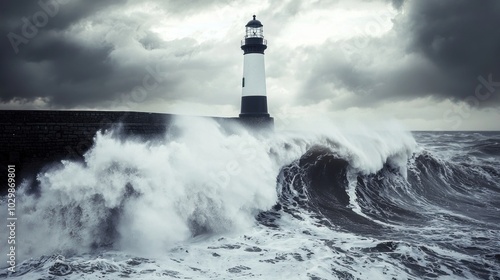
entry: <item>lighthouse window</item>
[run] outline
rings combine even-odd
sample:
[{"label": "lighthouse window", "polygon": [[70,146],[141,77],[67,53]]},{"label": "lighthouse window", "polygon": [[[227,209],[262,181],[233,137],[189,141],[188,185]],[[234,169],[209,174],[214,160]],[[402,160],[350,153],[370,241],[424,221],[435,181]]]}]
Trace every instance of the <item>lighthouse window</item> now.
[{"label": "lighthouse window", "polygon": [[242,81],[242,87],[245,87],[245,79],[243,76]]},{"label": "lighthouse window", "polygon": [[261,27],[247,27],[246,34],[247,32],[246,37],[253,37],[262,38],[263,36],[263,28]]}]

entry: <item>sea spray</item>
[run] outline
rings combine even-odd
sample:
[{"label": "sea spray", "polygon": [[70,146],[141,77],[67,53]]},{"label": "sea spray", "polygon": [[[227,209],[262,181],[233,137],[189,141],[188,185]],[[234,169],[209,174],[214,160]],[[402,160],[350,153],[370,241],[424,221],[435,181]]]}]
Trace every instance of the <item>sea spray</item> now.
[{"label": "sea spray", "polygon": [[85,253],[101,248],[108,248],[151,256],[160,255],[172,246],[200,234],[244,232],[256,223],[255,217],[259,212],[268,210],[277,203],[276,180],[282,167],[295,161],[314,145],[324,146],[347,160],[355,172],[368,173],[375,172],[393,159],[400,159],[402,170],[415,144],[411,134],[396,126],[381,124],[379,130],[360,125],[357,130],[327,122],[310,121],[308,129],[261,134],[238,127],[223,127],[213,120],[200,118],[176,118],[163,139],[145,141],[140,139],[122,138],[119,133],[99,133],[95,136],[94,145],[81,162],[63,161],[61,165],[38,175],[39,195],[28,195],[27,190],[33,187],[26,184],[20,190],[20,234],[23,244],[19,254],[23,258],[59,252],[67,255]]},{"label": "sea spray", "polygon": [[227,135],[215,121],[198,118],[180,119],[172,125],[181,129],[179,134],[164,141],[146,142],[135,140],[123,140],[109,134],[98,133],[95,138],[95,145],[85,156],[84,163],[64,161],[62,166],[39,175],[40,187],[40,197],[25,196],[20,205],[21,224],[19,231],[24,239],[24,256],[45,254],[60,251],[66,253],[80,253],[104,246],[111,246],[117,249],[150,254],[159,254],[173,244],[202,233],[237,231],[250,227],[255,223],[254,217],[258,212],[270,209],[276,202],[275,180],[279,168],[269,159],[267,147],[263,146],[258,138],[247,133]]},{"label": "sea spray", "polygon": [[[164,138],[146,141],[103,134],[96,135],[95,144],[82,163],[67,162],[39,174],[39,189],[28,183],[17,190],[19,215],[23,230],[17,230],[18,252],[23,252],[13,277],[19,276],[25,279],[49,279],[59,276],[69,279],[95,278],[120,279],[124,278],[139,279],[169,278],[212,279],[306,278],[317,279],[413,279],[432,278],[455,279],[495,279],[499,277],[499,179],[497,153],[499,133],[416,133],[418,146],[411,134],[391,123],[304,121],[305,127],[262,135],[236,127],[220,126],[214,121],[183,118],[175,121]],[[0,279],[9,275],[5,261]],[[5,198],[0,198],[0,206],[7,208]],[[0,219],[6,220],[5,212],[0,212]]]}]

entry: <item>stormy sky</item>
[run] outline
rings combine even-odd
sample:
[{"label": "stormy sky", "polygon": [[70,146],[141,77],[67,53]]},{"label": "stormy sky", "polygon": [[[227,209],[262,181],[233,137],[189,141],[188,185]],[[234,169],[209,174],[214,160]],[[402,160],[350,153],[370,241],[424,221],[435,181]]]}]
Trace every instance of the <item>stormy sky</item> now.
[{"label": "stormy sky", "polygon": [[287,0],[248,1],[236,0],[143,0],[6,0],[0,2],[0,109],[94,109],[148,111],[200,115],[235,116],[239,113],[243,59],[240,42],[244,35],[244,27],[254,13],[264,23],[264,34],[269,43],[266,52],[266,69],[269,107],[278,124],[286,125],[289,120],[310,116],[323,116],[336,120],[398,120],[410,129],[479,130],[500,129],[500,0],[313,0],[309,1]]}]

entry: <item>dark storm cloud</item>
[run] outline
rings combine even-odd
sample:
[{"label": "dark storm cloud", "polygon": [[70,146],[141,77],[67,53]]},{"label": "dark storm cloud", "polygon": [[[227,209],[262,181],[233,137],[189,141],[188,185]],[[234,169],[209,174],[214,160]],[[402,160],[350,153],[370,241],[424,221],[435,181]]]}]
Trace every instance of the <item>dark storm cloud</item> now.
[{"label": "dark storm cloud", "polygon": [[[404,1],[392,0],[393,6],[405,12],[394,19],[394,26],[391,34],[378,38],[366,39],[368,34],[343,42],[328,42],[313,55],[318,63],[312,64],[313,74],[305,84],[303,91],[303,100],[311,102],[325,98],[324,92],[329,84],[331,88],[343,88],[354,93],[349,102],[340,106],[367,106],[390,100],[408,100],[421,97],[431,96],[439,100],[448,99],[455,101],[463,101],[478,107],[496,106],[500,105],[500,28],[500,1],[494,0],[475,1],[465,0],[416,0]],[[353,48],[347,59],[332,54],[344,53],[343,44]],[[387,52],[392,49],[397,50],[397,54]]]},{"label": "dark storm cloud", "polygon": [[[26,45],[18,55],[12,55],[13,49],[8,46],[2,46],[1,54],[3,63],[0,67],[0,75],[1,91],[0,100],[5,102],[14,99],[24,99],[28,101],[38,97],[49,97],[56,103],[64,104],[71,101],[67,99],[69,92],[62,92],[65,84],[81,84],[91,80],[101,80],[107,77],[112,66],[106,60],[110,50],[110,45],[97,48],[88,48],[70,40],[50,34],[40,34],[39,38]],[[92,99],[92,94],[100,94],[91,91],[85,94],[86,98]],[[76,94],[72,95],[76,100],[83,97]]]},{"label": "dark storm cloud", "polygon": [[[439,1],[424,0],[407,2],[408,16],[395,23],[400,38],[408,34],[410,39],[406,52],[421,55],[431,63],[429,72],[436,71],[435,75],[422,79],[426,73],[419,73],[420,68],[414,71],[411,67],[398,75],[410,75],[415,74],[416,81],[421,80],[416,84],[411,84],[413,91],[420,96],[430,94],[439,98],[449,98],[455,101],[468,101],[474,96],[479,100],[481,104],[470,104],[482,106],[498,105],[500,101],[500,28],[500,2],[495,0],[474,1],[466,0],[443,0]],[[402,92],[407,88],[401,85],[395,88]]]},{"label": "dark storm cloud", "polygon": [[80,0],[40,0],[36,1],[30,0],[5,0],[0,3],[0,14],[3,25],[7,23],[11,29],[21,28],[23,24],[22,20],[23,16],[33,21],[33,17],[38,17],[42,18],[41,13],[44,12],[48,15],[50,19],[44,28],[51,29],[64,29],[69,25],[96,12],[107,8],[113,5],[126,3],[128,0],[88,0],[84,1]]},{"label": "dark storm cloud", "polygon": [[51,1],[45,0],[39,1],[19,0],[17,1],[2,1],[0,15],[2,40],[0,42],[0,102],[16,101],[21,102],[29,102],[39,98],[48,101],[52,105],[60,105],[64,107],[71,107],[81,103],[95,102],[106,98],[104,81],[112,72],[112,66],[107,57],[112,49],[111,45],[85,46],[68,36],[66,30],[73,24],[94,13],[125,1],[120,0],[108,1]]},{"label": "dark storm cloud", "polygon": [[[147,98],[148,102],[175,100],[189,100],[200,93],[221,87],[212,83],[217,77],[216,73],[224,73],[215,68],[223,68],[234,64],[217,57],[225,42],[215,42],[199,43],[195,40],[188,38],[166,41],[148,29],[148,22],[158,19],[139,11],[126,14],[119,11],[132,7],[151,4],[168,13],[174,13],[179,10],[192,12],[223,3],[216,1],[191,2],[187,1],[151,1],[147,3],[134,3],[124,0],[103,1],[73,0],[58,0],[26,1],[1,1],[0,28],[0,103],[9,104],[13,102],[22,106],[41,100],[46,108],[68,108],[83,107],[120,108],[140,105]],[[212,97],[207,103],[220,102]],[[204,95],[197,99],[201,102],[208,97]],[[209,72],[202,69],[214,69]],[[179,15],[180,19],[186,15]]]},{"label": "dark storm cloud", "polygon": [[[410,7],[410,16],[407,22],[402,23],[407,30],[411,30],[413,39],[408,49],[409,51],[420,53],[431,60],[442,71],[444,76],[448,79],[442,82],[452,82],[449,86],[449,90],[435,93],[447,97],[458,99],[465,98],[475,91],[479,75],[488,80],[490,76],[500,82],[500,19],[500,2],[495,0],[476,1],[460,0],[428,1],[414,1]],[[500,92],[500,84],[496,84],[497,96]],[[490,84],[483,87],[496,87]],[[490,99],[499,102],[500,98]]]}]

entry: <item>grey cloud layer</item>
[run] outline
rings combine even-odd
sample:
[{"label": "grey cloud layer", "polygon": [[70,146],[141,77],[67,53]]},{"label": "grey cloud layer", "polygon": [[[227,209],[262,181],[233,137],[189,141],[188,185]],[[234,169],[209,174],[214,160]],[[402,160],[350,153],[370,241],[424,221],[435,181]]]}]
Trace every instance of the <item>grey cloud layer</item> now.
[{"label": "grey cloud layer", "polygon": [[[0,17],[2,22],[0,32],[3,36],[0,45],[0,102],[9,102],[28,103],[38,99],[46,103],[49,108],[100,107],[109,107],[127,105],[124,103],[160,100],[189,100],[194,93],[186,84],[198,85],[204,83],[193,80],[201,69],[206,69],[214,62],[198,55],[201,49],[211,57],[217,51],[214,45],[198,45],[195,40],[185,39],[166,42],[150,31],[140,29],[149,19],[144,14],[123,16],[118,12],[127,5],[127,1],[118,0],[110,1],[90,1],[76,0],[54,5],[55,1],[42,0],[46,5],[41,5],[34,1],[23,0],[21,1],[3,1]],[[207,71],[205,75],[208,80],[214,80],[214,72]],[[170,3],[181,10],[180,2],[173,1]],[[202,97],[202,101],[211,102]]]},{"label": "grey cloud layer", "polygon": [[313,53],[316,61],[309,66],[314,70],[301,91],[302,100],[312,102],[325,98],[325,88],[342,88],[352,93],[350,98],[336,103],[336,107],[363,106],[372,106],[388,100],[406,100],[430,96],[439,100],[446,99],[465,102],[476,107],[498,106],[500,102],[500,20],[500,2],[495,0],[476,1],[462,0],[424,0],[404,1],[394,0],[393,5],[405,12],[396,17],[392,31],[381,38],[369,38],[362,36],[343,42],[328,42],[324,45],[308,52]]},{"label": "grey cloud layer", "polygon": [[[148,97],[135,96],[140,100],[172,102],[181,100],[218,104],[235,103],[240,73],[234,74],[239,68],[241,58],[238,48],[233,45],[239,38],[228,38],[224,41],[199,43],[188,38],[166,42],[147,29],[148,15],[120,14],[121,10],[133,4],[128,0],[76,0],[60,5],[55,16],[48,16],[48,20],[27,43],[19,43],[17,55],[11,43],[13,33],[23,36],[24,18],[42,23],[43,17],[32,17],[44,9],[36,1],[22,0],[7,0],[0,2],[0,102],[31,102],[36,99],[44,100],[49,108],[70,108],[86,106],[111,107],[123,98],[146,88]],[[466,100],[475,94],[478,88],[483,97],[477,106],[499,106],[500,99],[500,2],[496,0],[473,1],[469,0],[391,0],[393,6],[403,12],[394,19],[394,29],[387,35],[374,38],[357,38],[341,41],[331,38],[323,45],[306,47],[274,46],[274,65],[268,65],[268,75],[277,80],[292,75],[300,82],[298,104],[311,104],[334,98],[337,107],[370,106],[389,100],[410,100],[415,98],[432,96],[438,99]],[[279,35],[283,26],[290,22],[299,12],[311,9],[333,9],[338,1],[319,1],[309,2],[291,0],[287,1],[271,1],[271,6],[259,14],[265,19],[268,38]],[[182,18],[206,9],[239,6],[241,1],[149,1],[168,14]],[[276,65],[290,65],[290,57],[303,57],[303,61],[293,62],[294,69],[279,69]],[[355,49],[346,56],[345,44]],[[227,78],[227,73],[236,75]],[[491,78],[493,83],[484,82]]]},{"label": "grey cloud layer", "polygon": [[73,38],[66,30],[73,24],[94,13],[124,2],[116,0],[112,1],[39,1],[20,0],[22,1],[3,1],[0,17],[2,21],[0,32],[3,36],[0,45],[0,101],[7,102],[12,100],[25,101],[30,101],[36,98],[48,99],[52,105],[74,106],[81,102],[98,101],[106,89],[96,90],[100,86],[112,75],[113,65],[106,59],[113,47],[109,45],[101,45],[95,46],[85,45]]},{"label": "grey cloud layer", "polygon": [[[438,96],[460,100],[474,94],[479,84],[484,84],[480,93],[484,94],[491,86],[477,79],[481,76],[488,81],[491,74],[492,80],[500,81],[500,28],[500,2],[493,0],[478,1],[460,0],[449,0],[435,1],[426,0],[409,2],[409,16],[401,21],[402,31],[407,30],[412,36],[407,51],[418,53],[429,59],[442,75],[442,80],[429,88],[431,93]],[[495,95],[481,105],[490,105],[494,103],[498,105],[500,92],[500,82],[496,87]]]}]

